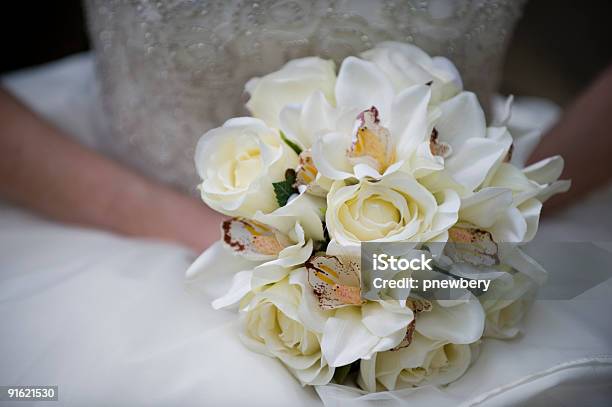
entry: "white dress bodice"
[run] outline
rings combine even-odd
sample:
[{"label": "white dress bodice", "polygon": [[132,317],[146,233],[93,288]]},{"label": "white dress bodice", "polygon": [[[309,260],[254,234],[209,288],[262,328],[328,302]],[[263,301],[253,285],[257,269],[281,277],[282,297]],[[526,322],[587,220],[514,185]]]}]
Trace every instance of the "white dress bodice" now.
[{"label": "white dress bodice", "polygon": [[340,61],[348,55],[354,55],[386,39],[414,43],[433,55],[446,56],[456,64],[463,77],[466,89],[475,91],[485,106],[497,85],[506,44],[523,5],[523,0],[258,0],[190,1],[186,0],[148,1],[88,0],[87,5],[92,40],[96,48],[99,77],[110,129],[104,137],[105,148],[114,156],[149,175],[188,190],[193,190],[197,182],[193,162],[194,145],[201,134],[231,117],[245,114],[243,88],[248,79],[276,70],[289,59],[311,55],[316,55]]}]

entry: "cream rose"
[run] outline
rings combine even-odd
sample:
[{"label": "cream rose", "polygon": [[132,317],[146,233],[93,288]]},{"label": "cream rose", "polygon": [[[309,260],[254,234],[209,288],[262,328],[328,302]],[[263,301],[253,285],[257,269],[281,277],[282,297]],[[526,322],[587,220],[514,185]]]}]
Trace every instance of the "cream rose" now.
[{"label": "cream rose", "polygon": [[278,207],[273,188],[272,183],[284,180],[286,170],[297,165],[297,154],[281,140],[277,131],[266,126],[264,122],[258,119],[244,117],[229,120],[221,127],[210,130],[200,138],[196,148],[195,161],[197,171],[203,182],[199,186],[202,198],[210,207],[226,215],[251,217],[258,211],[269,213]]},{"label": "cream rose", "polygon": [[244,344],[252,350],[262,354],[278,358],[295,376],[303,384],[316,385],[327,384],[333,376],[335,368],[329,366],[322,354],[320,342],[320,331],[324,318],[323,312],[314,307],[308,305],[308,301],[305,297],[313,294],[305,289],[304,274],[306,272],[302,269],[295,272],[291,276],[272,285],[268,288],[256,294],[241,314],[241,338]]},{"label": "cream rose", "polygon": [[459,197],[453,190],[446,190],[434,195],[408,174],[402,173],[395,173],[377,181],[364,180],[354,185],[346,185],[344,181],[338,181],[333,184],[327,199],[326,223],[330,236],[334,243],[344,246],[354,246],[363,241],[384,241],[388,242],[401,241],[424,242],[437,238],[446,241],[445,233],[457,220],[457,213],[459,209]]},{"label": "cream rose", "polygon": [[502,301],[498,302],[487,312],[487,316],[484,337],[503,339],[510,339],[515,337],[521,332],[521,324],[525,316],[530,308],[533,301],[533,295],[526,295],[513,301]]},{"label": "cream rose", "polygon": [[334,89],[336,77],[334,62],[316,57],[308,57],[290,61],[279,70],[260,78],[252,78],[245,86],[246,92],[250,94],[250,98],[246,105],[252,115],[265,121],[269,126],[279,128],[279,114],[286,105],[303,103],[314,91],[321,91],[330,102],[334,103]]},{"label": "cream rose", "polygon": [[471,361],[471,352],[470,345],[447,343],[431,340],[419,334],[415,333],[409,346],[395,351],[380,352],[370,359],[361,361],[358,383],[361,387],[370,392],[376,392],[378,383],[387,390],[393,390],[401,388],[429,385],[439,386],[450,383],[458,379],[467,369]]},{"label": "cream rose", "polygon": [[516,337],[520,332],[521,324],[527,312],[533,303],[538,285],[534,280],[522,273],[514,273],[508,281],[504,281],[494,282],[490,290],[481,298],[481,302],[486,314],[486,320],[484,333],[484,337],[488,337],[502,339],[508,339]]}]

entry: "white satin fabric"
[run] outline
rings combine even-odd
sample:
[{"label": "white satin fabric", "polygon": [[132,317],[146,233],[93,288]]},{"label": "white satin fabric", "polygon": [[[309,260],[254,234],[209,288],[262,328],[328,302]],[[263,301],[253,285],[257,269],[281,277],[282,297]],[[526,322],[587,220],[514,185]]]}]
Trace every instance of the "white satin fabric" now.
[{"label": "white satin fabric", "polygon": [[[434,406],[457,405],[544,405],[564,403],[571,405],[608,405],[612,399],[612,326],[608,320],[612,304],[612,281],[608,281],[574,299],[563,301],[537,301],[527,319],[523,336],[512,341],[485,340],[476,364],[458,381],[443,389],[429,387],[365,395],[356,390],[334,385],[303,389],[277,361],[248,351],[238,340],[235,315],[227,311],[213,311],[209,303],[223,291],[231,276],[224,272],[226,263],[217,244],[211,254],[218,262],[208,279],[189,286],[184,283],[184,272],[196,255],[183,248],[158,242],[124,238],[102,232],[55,224],[3,203],[0,207],[0,321],[2,328],[0,343],[0,385],[35,385],[58,384],[60,405],[249,405],[254,406],[321,405],[321,398],[327,406],[380,405],[388,406],[402,404]],[[95,148],[103,126],[96,101],[91,57],[83,54],[52,65],[8,76],[2,82],[33,108],[84,143]],[[602,215],[611,207],[612,191],[605,191],[553,219],[543,220],[540,238],[612,241],[612,221]],[[525,114],[534,111],[531,104]]]}]

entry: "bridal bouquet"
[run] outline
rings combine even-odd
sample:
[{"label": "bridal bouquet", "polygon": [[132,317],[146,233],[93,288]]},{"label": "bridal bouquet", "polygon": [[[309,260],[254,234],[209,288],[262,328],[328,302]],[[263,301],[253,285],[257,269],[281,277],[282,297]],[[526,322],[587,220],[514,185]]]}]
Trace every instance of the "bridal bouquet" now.
[{"label": "bridal bouquet", "polygon": [[[445,58],[431,57],[415,46],[387,41],[356,57],[347,57],[336,72],[334,62],[315,57],[292,60],[277,71],[247,83],[249,117],[233,118],[203,135],[197,146],[195,162],[202,183],[198,186],[205,204],[231,218],[222,223],[222,239],[188,269],[188,277],[210,273],[206,260],[224,251],[233,253],[233,260],[223,264],[223,273],[233,278],[228,292],[213,302],[215,308],[238,307],[243,344],[254,351],[279,359],[304,386],[348,382],[368,392],[426,385],[445,385],[459,378],[475,360],[477,347],[484,337],[510,338],[517,334],[535,287],[545,279],[545,272],[516,245],[506,248],[505,243],[526,243],[536,235],[542,203],[552,195],[569,189],[569,181],[558,181],[564,164],[561,157],[552,157],[524,168],[528,148],[520,143],[533,135],[512,136],[508,129],[511,98],[500,116],[489,126],[476,95],[465,90],[455,66]],[[407,244],[407,253],[425,253],[441,265],[429,278],[490,279],[491,287],[480,296],[467,288],[460,297],[438,299],[413,289],[380,289],[377,299],[365,298],[360,251],[364,242]],[[469,250],[446,250],[451,243],[468,243]]]}]

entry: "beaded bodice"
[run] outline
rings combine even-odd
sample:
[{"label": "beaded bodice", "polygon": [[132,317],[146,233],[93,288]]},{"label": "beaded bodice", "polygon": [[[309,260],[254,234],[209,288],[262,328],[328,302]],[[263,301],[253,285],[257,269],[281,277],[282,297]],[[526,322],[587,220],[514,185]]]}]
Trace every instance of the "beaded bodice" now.
[{"label": "beaded bodice", "polygon": [[99,76],[110,130],[103,140],[111,154],[149,175],[191,191],[197,183],[193,162],[195,143],[201,134],[232,116],[245,114],[243,88],[249,78],[276,70],[289,59],[310,55],[316,55],[341,61],[344,57],[361,52],[386,39],[414,43],[433,55],[446,56],[455,63],[463,76],[465,88],[477,92],[484,105],[497,85],[504,52],[514,24],[520,14],[523,0],[261,0],[257,1],[237,0],[204,1],[186,0],[146,1],[108,0],[86,0],[92,40],[96,48]]}]

